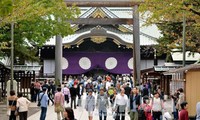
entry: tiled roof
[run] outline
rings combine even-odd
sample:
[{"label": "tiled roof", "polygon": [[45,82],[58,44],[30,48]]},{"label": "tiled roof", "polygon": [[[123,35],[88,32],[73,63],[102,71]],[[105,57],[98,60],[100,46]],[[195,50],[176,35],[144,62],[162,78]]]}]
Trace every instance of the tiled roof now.
[{"label": "tiled roof", "polygon": [[[130,34],[123,33],[113,29],[108,29],[104,28],[102,29],[106,30],[106,33],[109,34],[116,36],[116,37],[121,39],[122,40],[126,43],[129,44],[133,43],[133,36],[134,35]],[[84,29],[80,31],[79,32],[72,35],[70,35],[66,37],[63,38],[63,44],[69,44],[76,40],[83,35],[85,35],[90,34],[92,29],[95,29],[93,28],[87,28],[89,29]],[[157,43],[156,38],[154,38],[150,36],[146,35],[142,33],[140,33],[140,45],[143,46],[156,45]],[[46,44],[47,45],[55,45],[55,37],[54,37],[50,39]]]},{"label": "tiled roof", "polygon": [[170,71],[163,73],[166,74],[175,73],[179,73],[188,71],[193,70],[200,70],[200,64],[192,64],[185,67],[182,67],[177,69],[169,70]]}]

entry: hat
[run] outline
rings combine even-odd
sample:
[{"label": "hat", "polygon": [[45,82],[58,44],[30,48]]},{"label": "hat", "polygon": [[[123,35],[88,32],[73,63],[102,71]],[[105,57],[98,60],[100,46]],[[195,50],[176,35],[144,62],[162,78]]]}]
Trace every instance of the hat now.
[{"label": "hat", "polygon": [[45,87],[43,87],[42,90],[45,91],[48,89]]},{"label": "hat", "polygon": [[93,92],[93,90],[91,89],[89,89],[88,92]]}]

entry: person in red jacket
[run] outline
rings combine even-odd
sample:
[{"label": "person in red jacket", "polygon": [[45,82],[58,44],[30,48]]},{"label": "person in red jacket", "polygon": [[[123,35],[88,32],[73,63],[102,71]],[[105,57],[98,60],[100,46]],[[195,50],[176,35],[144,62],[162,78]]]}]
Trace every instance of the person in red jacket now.
[{"label": "person in red jacket", "polygon": [[182,102],[181,105],[181,111],[179,113],[179,120],[189,120],[187,108],[188,108],[188,103],[186,102]]}]

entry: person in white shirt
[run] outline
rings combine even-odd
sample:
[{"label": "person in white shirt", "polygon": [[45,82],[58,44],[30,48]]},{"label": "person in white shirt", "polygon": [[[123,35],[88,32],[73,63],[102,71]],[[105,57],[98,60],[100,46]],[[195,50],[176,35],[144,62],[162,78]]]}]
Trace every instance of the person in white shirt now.
[{"label": "person in white shirt", "polygon": [[116,96],[113,108],[114,112],[115,110],[116,116],[115,120],[120,120],[120,116],[121,118],[121,120],[125,120],[125,114],[126,108],[128,104],[129,100],[128,102],[128,98],[126,94],[125,95],[125,91],[124,88],[119,89],[121,90],[120,93]]},{"label": "person in white shirt", "polygon": [[163,102],[159,96],[159,94],[157,91],[154,95],[153,99],[152,97],[152,103],[151,101],[153,116],[154,120],[158,120],[156,119],[160,120],[160,118],[162,114],[162,109],[164,108],[163,103]]},{"label": "person in white shirt", "polygon": [[22,93],[18,93],[17,106],[19,113],[19,120],[27,120],[27,116],[28,118],[27,114],[28,116],[28,108],[31,102],[27,99],[28,98],[23,97]]},{"label": "person in white shirt", "polygon": [[108,90],[108,89],[111,85],[110,81],[107,81],[106,84],[106,90]]}]

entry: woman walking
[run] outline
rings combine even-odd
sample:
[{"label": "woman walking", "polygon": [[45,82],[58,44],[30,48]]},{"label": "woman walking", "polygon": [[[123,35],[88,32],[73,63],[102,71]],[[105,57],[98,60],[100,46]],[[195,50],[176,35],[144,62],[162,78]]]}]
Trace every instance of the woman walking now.
[{"label": "woman walking", "polygon": [[17,107],[19,110],[18,109],[19,113],[19,120],[27,120],[27,119],[28,115],[27,117],[28,113],[28,108],[31,102],[27,99],[28,98],[23,97],[22,93],[18,93],[17,106]]},{"label": "woman walking", "polygon": [[88,110],[88,116],[89,120],[92,120],[93,118],[93,114],[95,107],[95,98],[92,94],[92,89],[89,89],[88,91],[88,95],[86,99],[86,103],[85,108],[87,112]]},{"label": "woman walking", "polygon": [[13,90],[10,91],[10,96],[8,98],[8,108],[11,109],[11,114],[10,112],[9,120],[16,120],[16,116],[15,113],[17,101],[17,96],[15,95],[15,91]]},{"label": "woman walking", "polygon": [[61,115],[63,118],[64,104],[65,100],[64,99],[64,95],[61,91],[61,89],[59,86],[57,89],[57,93],[56,93],[54,98],[55,106],[54,108],[56,113],[57,113],[57,120],[61,120]]},{"label": "woman walking", "polygon": [[162,110],[164,107],[163,106],[163,102],[160,97],[158,92],[156,92],[152,100],[152,104],[153,118],[155,120],[160,120],[160,119],[162,115]]}]

